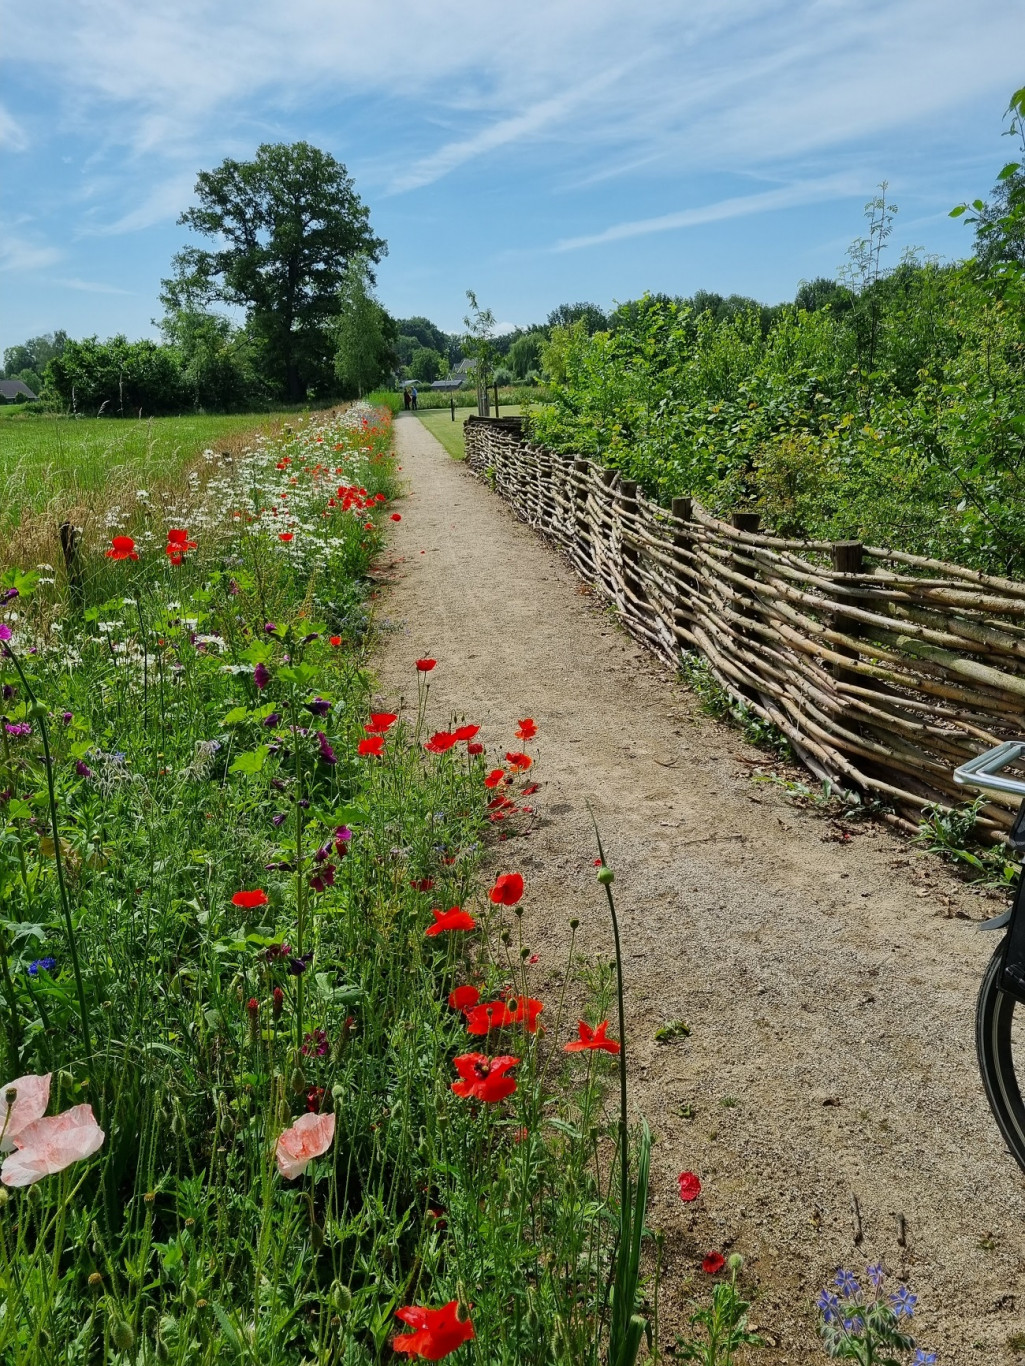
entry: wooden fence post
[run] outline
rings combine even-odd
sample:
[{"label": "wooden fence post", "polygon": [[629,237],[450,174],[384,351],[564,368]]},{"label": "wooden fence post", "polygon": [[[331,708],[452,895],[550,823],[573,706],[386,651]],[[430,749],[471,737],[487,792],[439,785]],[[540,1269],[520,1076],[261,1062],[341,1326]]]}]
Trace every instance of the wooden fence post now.
[{"label": "wooden fence post", "polygon": [[450,399],[451,419],[454,423],[455,419],[455,411],[454,396],[450,395]]},{"label": "wooden fence post", "polygon": [[752,512],[735,511],[731,517],[731,524],[733,528],[742,532],[753,534],[758,532],[760,521],[760,514]]},{"label": "wooden fence post", "polygon": [[71,600],[76,609],[80,610],[84,604],[84,579],[80,553],[80,547],[82,532],[68,521],[64,521],[59,525],[58,532],[64,562]]},{"label": "wooden fence post", "polygon": [[[684,590],[685,581],[680,563],[680,557],[676,557],[676,565],[673,582],[674,592],[671,627],[678,648],[678,629],[682,626],[691,624],[693,620],[693,612],[688,594]],[[692,520],[693,506],[691,497],[674,497],[670,508],[677,525],[673,530],[672,544],[676,551],[688,551],[692,543],[691,535],[681,530],[678,523],[688,523]]]},{"label": "wooden fence post", "polygon": [[[617,514],[620,521],[622,574],[624,585],[633,596],[643,601],[647,596],[641,572],[641,552],[627,543],[627,536],[634,528],[628,528],[628,519],[635,521],[638,513],[637,492],[639,485],[635,480],[620,480],[617,501]],[[628,600],[621,605],[625,615],[636,615],[636,609]]]},{"label": "wooden fence post", "polygon": [[[832,547],[832,564],[835,572],[845,574],[856,574],[862,572],[863,556],[863,543],[855,540],[833,542]],[[833,615],[833,626],[847,635],[855,636],[860,633],[860,623],[855,619],[848,617],[839,608]],[[835,681],[864,685],[871,682],[855,672],[835,663],[832,670]],[[852,658],[858,658],[857,649],[840,643],[833,643],[831,647],[835,653]]]},{"label": "wooden fence post", "polygon": [[592,538],[587,506],[589,490],[590,461],[580,458],[575,458],[572,463],[573,475],[573,520],[574,524],[573,539],[575,543],[578,566],[581,570],[591,576],[595,573],[592,546]]}]

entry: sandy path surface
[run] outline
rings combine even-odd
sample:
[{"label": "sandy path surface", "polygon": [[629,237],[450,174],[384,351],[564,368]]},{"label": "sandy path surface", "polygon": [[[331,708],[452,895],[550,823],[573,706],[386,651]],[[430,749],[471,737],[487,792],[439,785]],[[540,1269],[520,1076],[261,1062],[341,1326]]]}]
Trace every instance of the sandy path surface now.
[{"label": "sandy path surface", "polygon": [[[385,699],[416,696],[412,660],[433,655],[432,718],[441,725],[456,713],[482,723],[489,748],[506,749],[520,716],[537,719],[541,824],[528,839],[509,844],[505,862],[527,878],[527,941],[539,955],[535,995],[550,995],[560,977],[571,916],[580,916],[583,951],[607,958],[612,941],[594,873],[588,799],[599,817],[624,925],[633,1102],[648,1118],[655,1136],[650,1220],[667,1238],[662,1307],[663,1343],[671,1343],[707,1282],[699,1261],[710,1248],[744,1253],[756,1321],[773,1343],[751,1359],[771,1365],[819,1360],[810,1301],[836,1267],[880,1259],[919,1294],[918,1341],[948,1363],[1025,1361],[1008,1340],[1025,1329],[1025,1181],[1003,1147],[986,1106],[973,1055],[973,1002],[993,941],[969,923],[999,910],[882,826],[869,824],[845,842],[832,823],[795,808],[778,787],[751,782],[751,767],[767,767],[766,756],[699,712],[691,694],[648,658],[584,592],[569,567],[429,435],[414,416],[395,423],[407,494],[392,542],[393,583],[381,593],[378,668]],[[697,1206],[680,1204],[674,1178],[683,1168],[699,1172],[705,1187]],[[658,1045],[655,1030],[676,1018],[690,1023],[691,1036]],[[854,1246],[851,1192],[859,1198],[865,1239]]]}]

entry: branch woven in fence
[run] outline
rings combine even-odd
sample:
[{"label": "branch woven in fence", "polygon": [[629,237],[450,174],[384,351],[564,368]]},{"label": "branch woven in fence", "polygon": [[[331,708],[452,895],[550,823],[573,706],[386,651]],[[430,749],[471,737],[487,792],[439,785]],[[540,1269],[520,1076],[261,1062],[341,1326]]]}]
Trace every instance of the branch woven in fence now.
[{"label": "branch woven in fence", "polygon": [[[698,650],[731,697],[780,729],[813,772],[891,804],[904,825],[928,803],[952,804],[961,798],[950,776],[954,767],[991,745],[1025,731],[1025,584],[886,548],[864,547],[857,573],[833,568],[831,542],[787,539],[729,526],[689,500],[677,500],[690,514],[682,517],[652,502],[614,471],[528,443],[513,425],[472,419],[465,431],[470,469],[487,478],[522,518],[562,548],[576,569],[616,606],[627,629],[674,669],[683,649]],[[1011,801],[994,795],[982,809],[981,826],[995,838],[1011,824]]]}]

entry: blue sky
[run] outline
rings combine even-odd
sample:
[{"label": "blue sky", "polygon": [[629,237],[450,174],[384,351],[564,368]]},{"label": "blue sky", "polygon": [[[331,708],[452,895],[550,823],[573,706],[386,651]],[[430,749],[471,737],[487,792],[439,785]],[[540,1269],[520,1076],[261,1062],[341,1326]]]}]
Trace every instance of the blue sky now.
[{"label": "blue sky", "polygon": [[862,207],[884,177],[899,208],[890,257],[912,244],[948,259],[970,251],[970,229],[946,216],[953,203],[987,193],[1012,148],[1000,133],[1008,96],[1025,82],[1025,0],[652,0],[631,6],[620,0],[541,0],[449,6],[418,0],[42,0],[31,5],[0,0],[0,347],[61,326],[74,335],[152,335],[160,280],[187,234],[174,220],[189,203],[196,172],[230,156],[247,158],[261,141],[309,140],[344,161],[391,252],[379,270],[379,296],[395,315],[426,314],[447,330],[460,328],[468,286],[508,325],[541,320],[559,302],[588,298],[606,306],[650,289],[685,294],[698,288],[747,293],[770,302],[791,297],[800,279],[835,273],[850,240],[863,230]]}]

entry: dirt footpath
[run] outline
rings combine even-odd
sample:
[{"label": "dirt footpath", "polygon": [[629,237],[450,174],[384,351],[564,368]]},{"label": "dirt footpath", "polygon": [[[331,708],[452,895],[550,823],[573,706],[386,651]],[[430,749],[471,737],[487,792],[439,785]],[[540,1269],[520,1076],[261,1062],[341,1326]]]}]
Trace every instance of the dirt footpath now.
[{"label": "dirt footpath", "polygon": [[[440,725],[454,712],[482,723],[489,746],[506,748],[520,716],[537,720],[541,824],[529,838],[509,845],[510,861],[527,879],[527,941],[540,956],[536,994],[544,997],[559,978],[572,915],[580,917],[583,950],[607,957],[612,941],[595,877],[588,800],[600,821],[623,921],[633,1100],[655,1133],[650,1220],[666,1237],[662,1340],[670,1344],[707,1282],[699,1262],[708,1250],[744,1253],[757,1323],[775,1343],[751,1359],[769,1365],[826,1360],[816,1346],[811,1300],[836,1267],[880,1259],[919,1294],[918,1341],[945,1364],[1025,1362],[1010,1341],[1025,1328],[1025,1181],[1001,1144],[978,1081],[973,1044],[974,997],[994,939],[970,923],[999,910],[883,826],[869,824],[845,842],[831,823],[794,807],[780,788],[751,782],[751,767],[766,767],[766,756],[699,712],[691,694],[649,659],[586,594],[572,571],[491,492],[444,452],[414,416],[396,422],[398,453],[408,491],[393,538],[394,583],[381,594],[379,670],[386,699],[415,695],[412,660],[427,653],[440,661],[432,676],[433,715]],[[684,1168],[700,1173],[705,1189],[696,1206],[680,1204],[674,1177]],[[690,1024],[691,1035],[660,1045],[654,1031],[677,1018]],[[864,1241],[853,1243],[852,1192],[860,1202]]]}]

